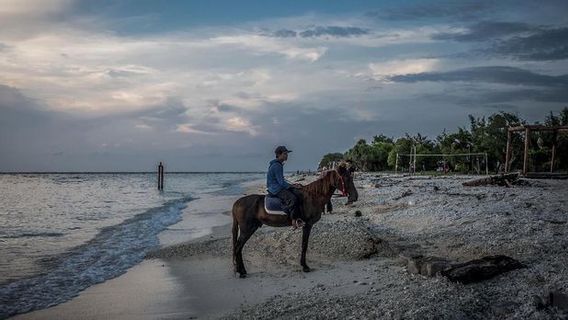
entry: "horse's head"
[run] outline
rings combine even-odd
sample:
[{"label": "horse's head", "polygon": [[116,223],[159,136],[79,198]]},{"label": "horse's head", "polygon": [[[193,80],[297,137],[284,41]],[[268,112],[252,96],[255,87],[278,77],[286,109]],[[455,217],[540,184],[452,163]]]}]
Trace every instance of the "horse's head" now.
[{"label": "horse's head", "polygon": [[345,164],[341,164],[336,170],[338,177],[335,187],[344,194],[348,196],[348,204],[354,202],[358,200],[358,193],[353,180],[353,174],[354,168],[350,167]]}]

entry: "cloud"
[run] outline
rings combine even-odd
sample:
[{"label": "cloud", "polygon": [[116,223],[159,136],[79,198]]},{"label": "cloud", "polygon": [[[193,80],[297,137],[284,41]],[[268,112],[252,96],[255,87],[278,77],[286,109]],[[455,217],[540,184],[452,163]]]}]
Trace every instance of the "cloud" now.
[{"label": "cloud", "polygon": [[[203,170],[263,170],[276,145],[288,145],[297,148],[290,165],[300,168],[314,166],[322,153],[345,150],[354,143],[354,137],[369,137],[381,131],[392,136],[411,129],[429,134],[444,126],[453,127],[467,120],[467,113],[482,106],[512,106],[521,100],[536,110],[544,102],[566,101],[565,77],[545,75],[568,73],[560,63],[520,63],[511,48],[490,64],[510,66],[477,68],[471,66],[487,65],[486,57],[470,57],[466,60],[441,58],[444,54],[471,49],[484,32],[494,45],[538,34],[537,26],[532,34],[521,30],[526,26],[539,24],[511,16],[483,18],[502,22],[467,23],[465,28],[454,27],[465,23],[428,22],[424,20],[388,22],[362,17],[357,14],[312,14],[214,26],[174,25],[157,32],[151,28],[129,32],[112,29],[118,22],[106,16],[114,6],[88,17],[70,11],[68,4],[62,2],[52,13],[38,13],[36,18],[11,18],[8,30],[6,20],[0,19],[0,85],[0,100],[5,102],[0,111],[1,168],[15,168],[26,161],[29,168],[133,170],[152,168],[158,155],[165,156],[171,168]],[[450,4],[446,11],[439,11],[439,2],[422,16],[428,19],[461,17],[458,8],[467,9],[468,5]],[[15,32],[26,24],[35,31],[20,35]],[[248,160],[227,163],[227,154]],[[472,15],[477,15],[491,5],[484,2]],[[460,87],[487,88],[492,90],[453,90]],[[439,94],[437,98],[425,97],[425,93]],[[59,154],[56,162],[50,162],[54,154]]]},{"label": "cloud", "polygon": [[253,34],[253,35],[220,36],[211,39],[212,43],[220,45],[239,47],[245,49],[253,50],[255,52],[264,54],[269,53],[275,53],[285,56],[289,59],[305,60],[306,61],[314,62],[318,60],[324,55],[327,50],[327,47],[300,47],[287,42],[278,41],[271,38]]},{"label": "cloud", "polygon": [[538,102],[555,103],[562,104],[568,101],[568,92],[560,88],[526,89],[505,90],[501,89],[484,88],[474,87],[466,90],[457,88],[448,92],[417,95],[417,99],[426,100],[437,102],[449,103],[476,108],[480,106],[484,106],[496,108],[495,106],[503,106],[499,109],[514,109],[513,107],[509,108],[504,106],[511,106],[516,102],[525,102],[529,101]]},{"label": "cloud", "polygon": [[478,23],[456,32],[443,32],[432,35],[432,39],[437,40],[447,40],[461,42],[481,42],[493,40],[488,48],[476,50],[475,53],[480,53],[484,55],[488,55],[504,57],[510,57],[521,60],[530,60],[543,61],[568,59],[568,27],[555,28],[550,26],[533,26],[525,23],[515,22],[494,22],[487,21]]},{"label": "cloud", "polygon": [[242,117],[237,116],[235,117],[228,118],[225,122],[226,128],[226,130],[237,132],[245,132],[252,136],[256,136],[258,134],[257,129],[256,127],[251,124],[249,120]]},{"label": "cloud", "polygon": [[475,41],[485,41],[489,39],[499,38],[506,36],[515,35],[520,33],[533,32],[540,29],[539,27],[535,27],[525,23],[515,22],[483,21],[470,26],[464,30],[459,32],[446,32],[432,35],[432,39],[437,40],[448,40],[464,42]]},{"label": "cloud", "polygon": [[192,124],[179,124],[178,126],[177,124],[176,132],[195,134],[201,134],[210,135],[217,134],[214,132],[210,132],[201,130],[194,128]]},{"label": "cloud", "polygon": [[234,112],[240,110],[240,108],[226,104],[220,104],[216,106],[215,105],[216,111],[221,112]]},{"label": "cloud", "polygon": [[292,38],[296,37],[298,33],[296,31],[285,29],[281,29],[279,30],[278,30],[273,33],[272,32],[272,36],[280,38]]},{"label": "cloud", "polygon": [[459,1],[454,1],[447,0],[443,1],[436,1],[418,2],[411,4],[400,5],[389,7],[379,10],[366,12],[366,16],[383,20],[402,20],[400,21],[410,20],[437,19],[442,18],[460,20],[469,20],[474,19],[489,12],[494,6],[490,1],[473,0]]},{"label": "cloud", "polygon": [[69,12],[74,0],[0,0],[0,37],[4,40],[23,39],[31,37],[51,31],[65,24],[64,20]]},{"label": "cloud", "polygon": [[501,83],[501,84],[531,86],[556,87],[564,87],[568,86],[568,75],[556,76],[552,76],[539,74],[526,70],[514,67],[496,66],[478,67],[468,68],[445,72],[428,72],[412,74],[399,75],[388,77],[388,80],[395,82],[405,82],[410,83],[427,81],[440,82],[457,82],[455,81],[468,82]]},{"label": "cloud", "polygon": [[535,60],[540,61],[568,59],[568,27],[562,27],[564,28],[544,29],[530,35],[524,36],[519,36],[509,39],[501,41],[489,49],[484,52],[504,56],[513,57],[520,60]]},{"label": "cloud", "polygon": [[272,37],[287,38],[301,37],[304,38],[312,38],[329,36],[334,37],[355,37],[370,34],[370,30],[365,28],[346,26],[318,26],[311,28],[297,31],[286,29],[282,29],[278,30],[271,34]]},{"label": "cloud", "polygon": [[514,90],[500,91],[488,92],[479,98],[483,101],[490,102],[505,102],[527,100],[532,101],[558,103],[566,103],[568,100],[568,91],[561,88],[557,88],[553,89],[537,90],[532,89]]},{"label": "cloud", "polygon": [[18,15],[18,16],[25,15],[43,15],[51,13],[56,13],[61,11],[68,7],[74,0],[0,0],[0,17],[8,17]]},{"label": "cloud", "polygon": [[371,70],[372,78],[376,80],[387,81],[394,75],[401,75],[421,73],[435,70],[440,61],[437,59],[407,59],[405,60],[395,60],[379,63],[372,63],[368,66]]}]

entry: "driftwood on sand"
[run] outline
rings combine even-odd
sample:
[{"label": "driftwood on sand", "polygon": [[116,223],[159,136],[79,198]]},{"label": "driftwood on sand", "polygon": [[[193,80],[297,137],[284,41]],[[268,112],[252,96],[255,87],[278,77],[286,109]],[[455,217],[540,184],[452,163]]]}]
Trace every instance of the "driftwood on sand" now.
[{"label": "driftwood on sand", "polygon": [[460,282],[464,284],[477,282],[492,278],[505,272],[525,267],[523,264],[516,260],[506,256],[500,255],[489,256],[474,260],[469,261],[465,263],[452,266],[452,267],[442,271],[441,274],[452,281]]},{"label": "driftwood on sand", "polygon": [[463,186],[479,186],[496,185],[500,186],[511,187],[517,181],[519,177],[519,173],[511,173],[507,174],[504,174],[491,176],[478,179],[469,181],[463,183]]}]

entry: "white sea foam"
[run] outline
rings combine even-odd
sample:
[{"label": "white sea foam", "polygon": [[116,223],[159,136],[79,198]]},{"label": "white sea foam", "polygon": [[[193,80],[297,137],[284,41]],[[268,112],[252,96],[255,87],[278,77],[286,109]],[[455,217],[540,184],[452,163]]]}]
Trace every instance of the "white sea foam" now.
[{"label": "white sea foam", "polygon": [[[0,175],[0,281],[0,319],[12,315],[53,306],[71,299],[90,286],[118,276],[141,261],[147,252],[160,244],[158,234],[169,226],[181,220],[181,212],[191,200],[207,194],[211,197],[241,194],[240,183],[252,179],[258,179],[258,175],[210,173],[206,174],[171,174],[166,176],[166,189],[163,193],[156,190],[154,174],[44,174]],[[203,230],[209,230],[210,225],[191,225],[191,229],[199,227],[198,234]]]},{"label": "white sea foam", "polygon": [[168,226],[179,221],[181,211],[192,198],[182,198],[182,199],[170,201],[162,207],[152,209],[128,219],[117,225],[105,228],[92,240],[52,260],[55,267],[45,274],[25,279],[21,279],[4,286],[0,287],[0,318],[4,318],[18,313],[22,313],[55,305],[68,300],[76,295],[82,290],[94,284],[99,283],[124,273],[127,269],[141,261],[148,250],[158,245],[158,239],[157,234]]}]

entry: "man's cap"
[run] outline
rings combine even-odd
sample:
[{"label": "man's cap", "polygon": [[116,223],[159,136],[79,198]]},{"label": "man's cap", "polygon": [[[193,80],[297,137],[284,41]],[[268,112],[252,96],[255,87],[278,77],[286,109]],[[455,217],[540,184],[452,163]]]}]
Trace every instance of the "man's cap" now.
[{"label": "man's cap", "polygon": [[278,155],[282,153],[287,152],[289,153],[293,151],[292,150],[288,150],[285,146],[279,146],[274,150],[276,151],[274,151],[276,155]]}]

